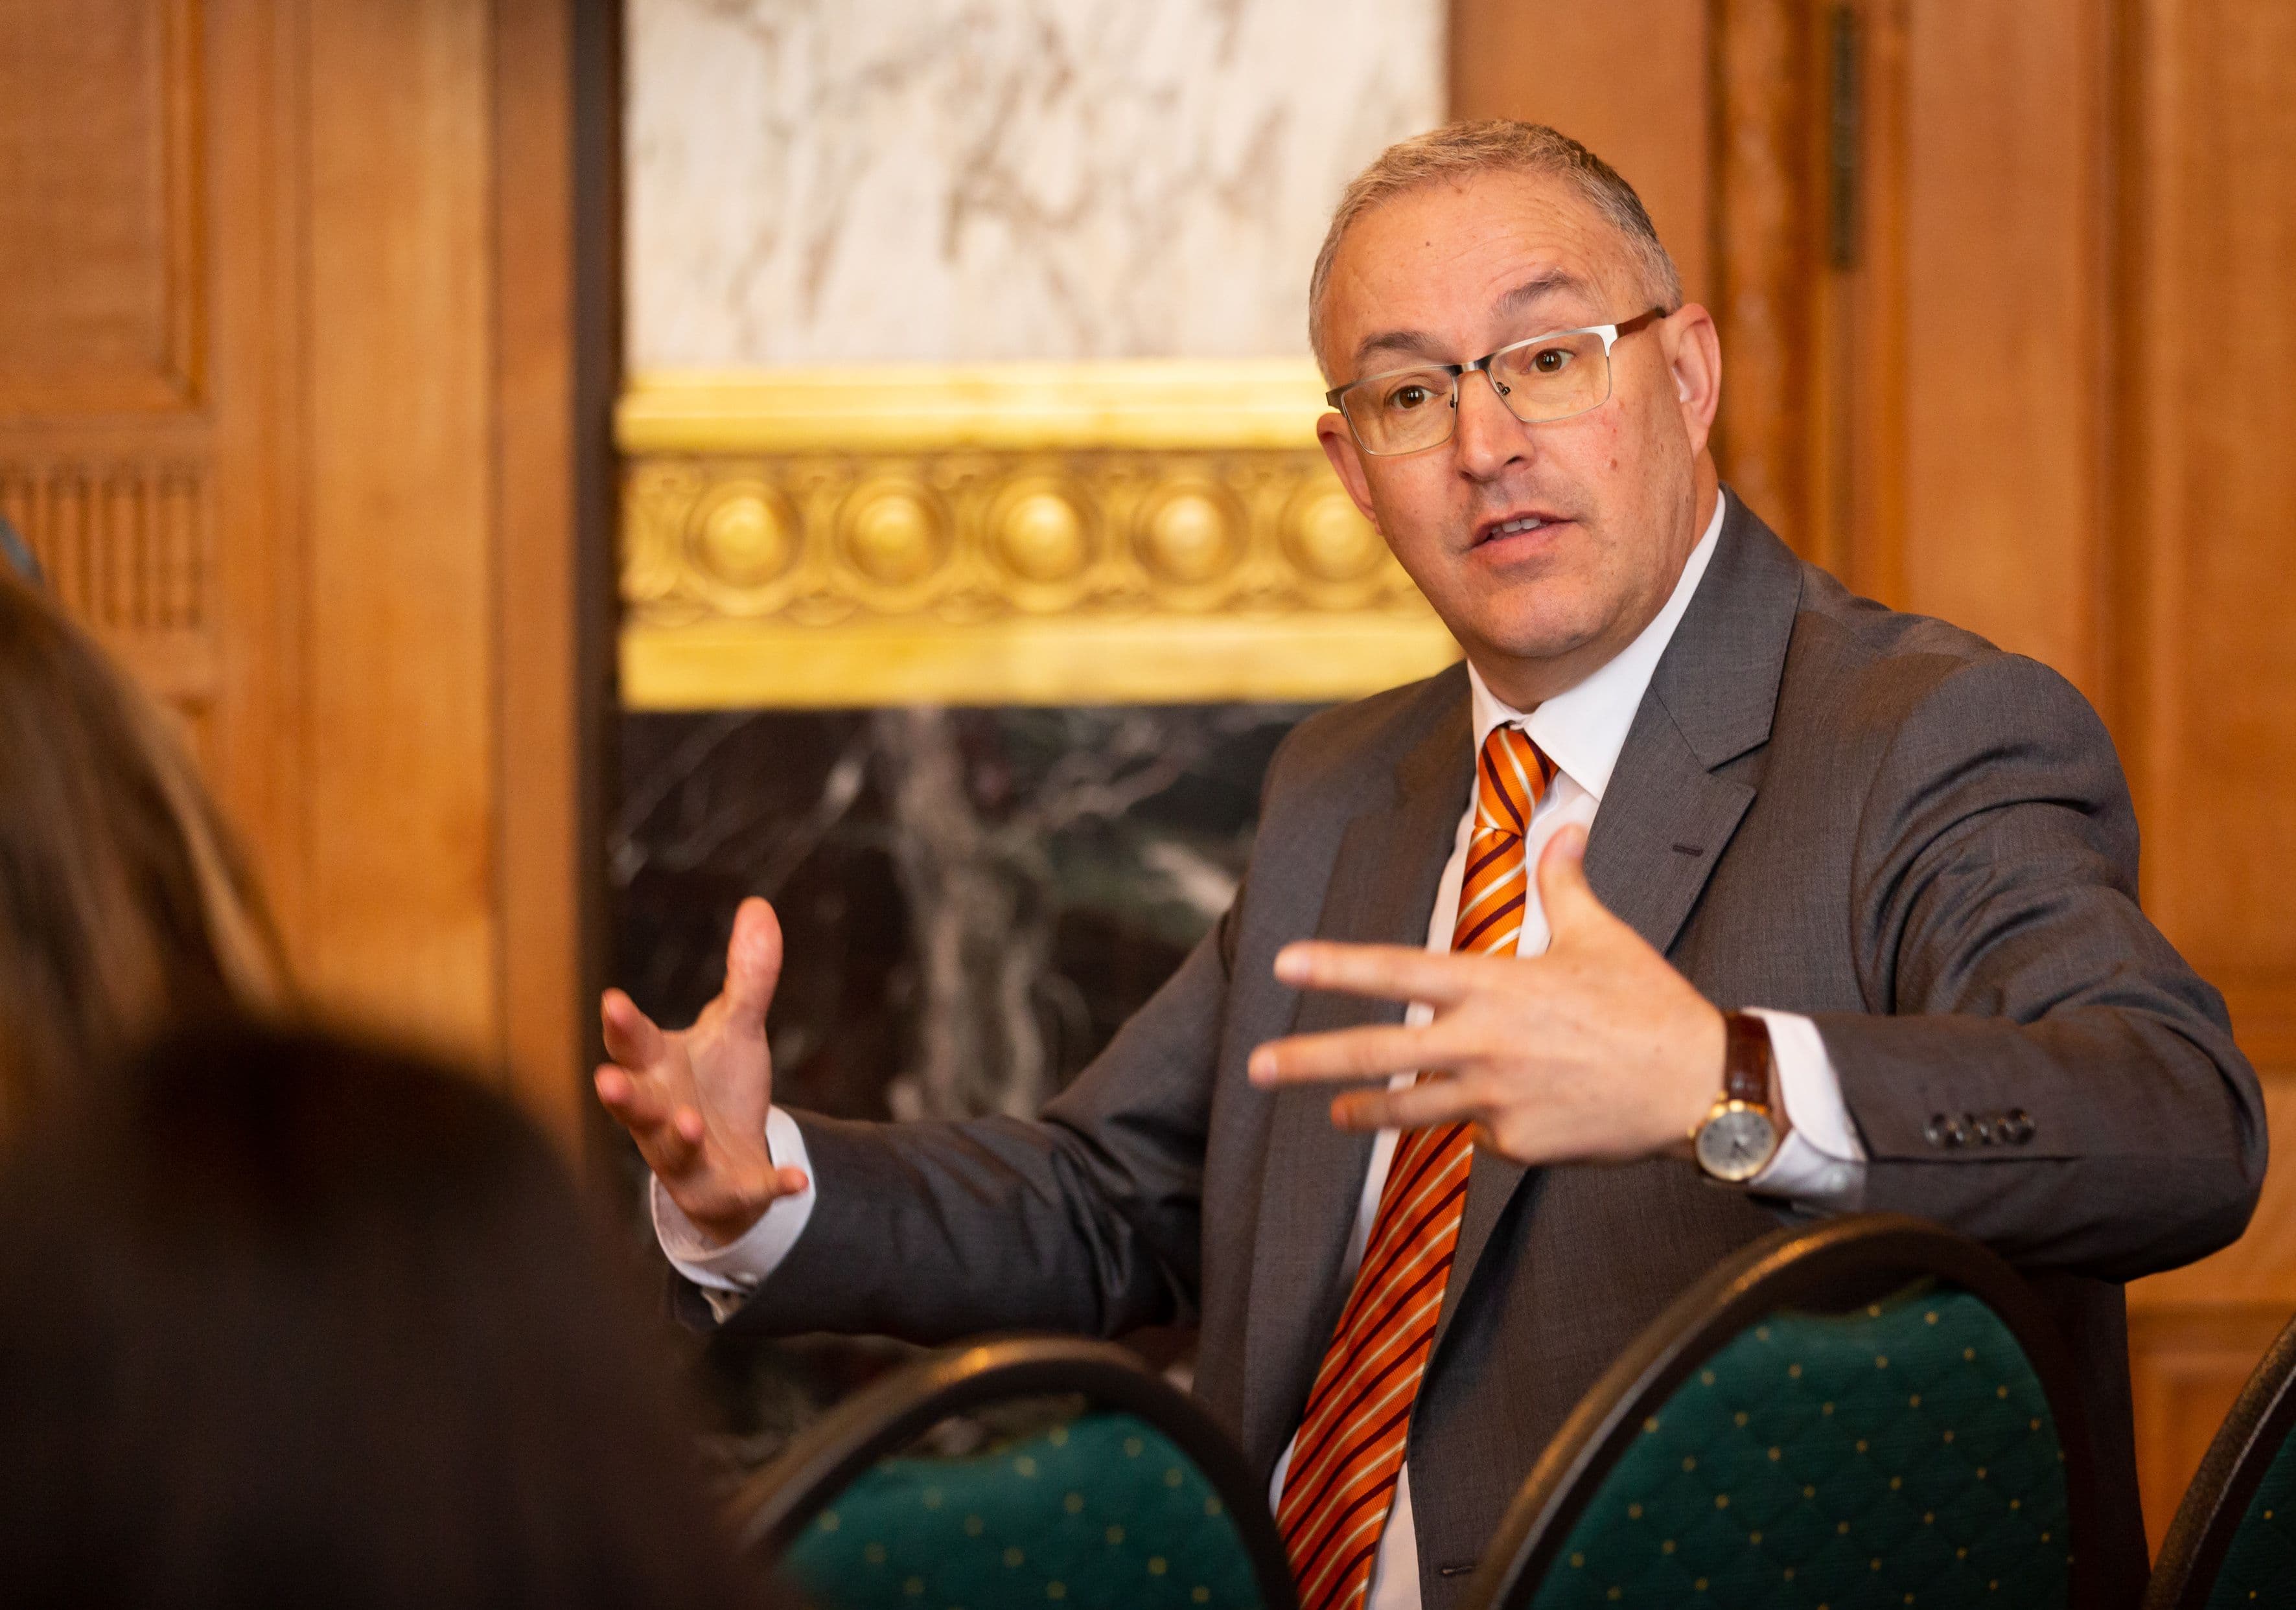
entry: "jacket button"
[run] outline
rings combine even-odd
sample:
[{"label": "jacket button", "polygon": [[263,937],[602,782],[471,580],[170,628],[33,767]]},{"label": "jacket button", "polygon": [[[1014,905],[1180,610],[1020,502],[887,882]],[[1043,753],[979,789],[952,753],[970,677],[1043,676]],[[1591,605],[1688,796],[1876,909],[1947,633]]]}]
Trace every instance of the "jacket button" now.
[{"label": "jacket button", "polygon": [[1944,1114],[1933,1114],[1924,1127],[1923,1135],[1926,1141],[1933,1148],[1943,1148],[1951,1144],[1948,1139],[1949,1121]]},{"label": "jacket button", "polygon": [[2028,1143],[2034,1134],[2036,1126],[2033,1121],[2023,1109],[2012,1109],[2004,1118],[2004,1126],[2008,1140],[2013,1144],[2021,1145]]}]

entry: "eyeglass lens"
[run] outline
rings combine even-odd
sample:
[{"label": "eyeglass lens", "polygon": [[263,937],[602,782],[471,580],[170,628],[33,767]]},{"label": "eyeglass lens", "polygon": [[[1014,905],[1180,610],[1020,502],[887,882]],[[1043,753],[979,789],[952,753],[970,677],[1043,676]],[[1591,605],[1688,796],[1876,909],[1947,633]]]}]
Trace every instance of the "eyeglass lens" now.
[{"label": "eyeglass lens", "polygon": [[[1584,331],[1556,334],[1504,352],[1491,361],[1488,375],[1495,390],[1514,417],[1525,423],[1546,422],[1587,412],[1607,400],[1610,390],[1610,362],[1601,335]],[[1436,445],[1451,437],[1456,421],[1458,388],[1464,380],[1437,367],[1376,376],[1342,394],[1341,403],[1351,426],[1365,448],[1375,454],[1402,454]]]}]

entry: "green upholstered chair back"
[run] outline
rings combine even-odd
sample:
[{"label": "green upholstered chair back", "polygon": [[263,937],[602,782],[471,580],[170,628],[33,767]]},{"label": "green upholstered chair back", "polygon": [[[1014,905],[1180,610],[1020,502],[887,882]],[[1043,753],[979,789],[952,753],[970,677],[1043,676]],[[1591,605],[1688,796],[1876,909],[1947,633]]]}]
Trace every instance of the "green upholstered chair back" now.
[{"label": "green upholstered chair back", "polygon": [[1549,1448],[1496,1538],[1465,1599],[1476,1610],[1610,1610],[1611,1606],[1802,1610],[2017,1605],[2022,1610],[2079,1606],[2076,1545],[2089,1508],[2085,1436],[2061,1344],[2023,1282],[1981,1246],[1916,1221],[1874,1215],[1778,1235],[1759,1244],[1683,1295],[1591,1393]]},{"label": "green upholstered chair back", "polygon": [[2167,1534],[2146,1594],[2146,1610],[2296,1608],[2296,1320],[2272,1344],[2212,1442]]},{"label": "green upholstered chair back", "polygon": [[987,1610],[1036,1604],[1063,1610],[1291,1609],[1294,1604],[1279,1536],[1239,1451],[1191,1400],[1116,1347],[1045,1338],[1000,1343],[935,1355],[856,1395],[745,1487],[735,1510],[746,1541],[818,1610]]}]

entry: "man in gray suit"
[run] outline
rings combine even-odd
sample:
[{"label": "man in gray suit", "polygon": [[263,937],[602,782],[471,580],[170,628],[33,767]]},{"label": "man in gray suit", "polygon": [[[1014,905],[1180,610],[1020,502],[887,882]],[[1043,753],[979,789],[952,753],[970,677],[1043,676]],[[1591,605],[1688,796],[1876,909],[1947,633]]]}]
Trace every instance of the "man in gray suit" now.
[{"label": "man in gray suit", "polygon": [[1719,483],[1707,445],[1719,396],[1719,349],[1628,186],[1581,147],[1533,125],[1445,129],[1390,150],[1348,192],[1314,274],[1310,326],[1335,406],[1318,429],[1335,470],[1465,649],[1464,666],[1303,722],[1271,764],[1249,875],[1218,928],[1040,1120],[872,1126],[802,1117],[773,1106],[764,1029],[781,939],[763,901],[738,913],[724,992],[691,1030],[666,1034],[611,992],[598,1091],[654,1169],[656,1222],[697,1312],[786,1331],[851,1328],[932,1341],[1010,1327],[1108,1334],[1191,1318],[1201,1327],[1197,1389],[1266,1475],[1309,1605],[1448,1606],[1519,1483],[1577,1399],[1646,1323],[1717,1260],[1800,1212],[1898,1209],[1984,1239],[2034,1279],[2083,1368],[2105,1497],[2112,1575],[2130,1595],[2142,1576],[2120,1282],[2226,1245],[2251,1213],[2266,1162],[2262,1102],[2218,999],[2141,915],[2132,805],[2107,733],[2062,677],[1953,628],[1862,601],[1794,556]]}]

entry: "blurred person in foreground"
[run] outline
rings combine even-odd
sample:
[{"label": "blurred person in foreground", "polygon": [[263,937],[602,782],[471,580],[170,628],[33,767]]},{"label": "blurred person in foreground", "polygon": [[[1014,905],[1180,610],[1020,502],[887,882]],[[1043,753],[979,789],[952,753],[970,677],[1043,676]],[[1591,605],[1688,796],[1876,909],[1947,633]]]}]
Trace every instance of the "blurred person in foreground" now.
[{"label": "blurred person in foreground", "polygon": [[17,567],[0,563],[0,1136],[60,1096],[70,1096],[160,1026],[224,1012],[273,1011],[286,1002],[288,975],[263,899],[245,859],[163,715]]},{"label": "blurred person in foreground", "polygon": [[1464,650],[1464,666],[1303,721],[1270,764],[1250,863],[1234,904],[1159,993],[1037,1120],[878,1125],[829,1122],[775,1105],[766,1027],[782,941],[765,902],[737,912],[723,992],[691,1029],[667,1034],[611,993],[598,1091],[653,1170],[657,1227],[693,1317],[773,1329],[866,1328],[927,1340],[1017,1325],[1099,1332],[1198,1320],[1197,1390],[1265,1478],[1308,1610],[1451,1606],[1518,1486],[1573,1405],[1650,1320],[1722,1258],[1797,1216],[1894,1209],[1985,1241],[2024,1271],[2063,1331],[2081,1377],[2104,1524],[2078,1543],[2121,1604],[2144,1581],[2121,1282],[2200,1258],[2241,1235],[2266,1169],[2264,1104],[2220,999],[2139,909],[2136,818],[2107,731],[2062,675],[1957,629],[1860,599],[1791,552],[1719,477],[1710,446],[1724,374],[1720,343],[1628,184],[1583,146],[1538,125],[1481,122],[1437,130],[1385,151],[1343,195],[1309,281],[1309,335],[1331,388],[1317,434],[1336,474]]},{"label": "blurred person in foreground", "polygon": [[502,1098],[419,1060],[303,1033],[216,1026],[157,1047],[62,1121],[44,1116],[18,1145],[0,1198],[0,1601],[191,1607],[316,1604],[398,1610],[490,1606],[726,1606],[758,1602],[711,1523],[696,1451],[646,1343],[644,1300],[544,1140]]}]

